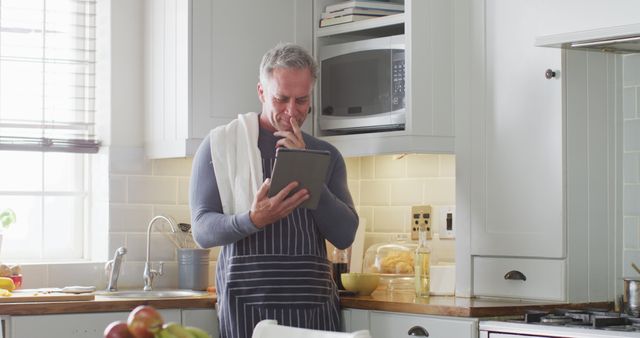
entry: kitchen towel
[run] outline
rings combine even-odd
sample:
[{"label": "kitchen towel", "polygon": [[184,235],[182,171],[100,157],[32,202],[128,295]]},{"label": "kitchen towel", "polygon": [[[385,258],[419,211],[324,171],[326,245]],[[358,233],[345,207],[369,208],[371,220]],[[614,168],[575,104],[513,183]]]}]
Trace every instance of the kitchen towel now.
[{"label": "kitchen towel", "polygon": [[253,199],[262,182],[263,175],[260,152],[258,148],[258,137],[259,133],[258,114],[252,112],[244,114],[239,114],[237,118],[226,125],[217,127],[211,131],[210,139],[213,164],[224,213],[229,214],[250,210]]}]

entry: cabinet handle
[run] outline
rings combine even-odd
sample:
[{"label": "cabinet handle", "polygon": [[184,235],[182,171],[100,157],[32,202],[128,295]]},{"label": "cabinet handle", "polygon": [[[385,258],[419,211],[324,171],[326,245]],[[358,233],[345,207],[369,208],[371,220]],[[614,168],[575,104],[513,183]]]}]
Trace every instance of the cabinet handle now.
[{"label": "cabinet handle", "polygon": [[526,281],[526,277],[522,272],[515,270],[511,270],[504,275],[504,279],[507,280],[519,280]]},{"label": "cabinet handle", "polygon": [[414,326],[408,330],[408,335],[411,336],[428,337],[429,335],[428,331],[427,330],[420,326]]},{"label": "cabinet handle", "polygon": [[545,78],[547,79],[551,79],[555,77],[556,77],[556,72],[550,69],[547,69],[545,72]]}]

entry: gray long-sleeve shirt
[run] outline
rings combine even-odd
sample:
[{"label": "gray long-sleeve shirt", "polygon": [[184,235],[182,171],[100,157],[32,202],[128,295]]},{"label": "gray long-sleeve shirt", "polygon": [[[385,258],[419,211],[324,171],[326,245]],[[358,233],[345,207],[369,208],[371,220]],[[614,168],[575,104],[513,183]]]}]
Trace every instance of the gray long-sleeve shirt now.
[{"label": "gray long-sleeve shirt", "polygon": [[[204,248],[224,245],[236,242],[260,230],[251,222],[248,210],[232,215],[223,214],[222,206],[212,161],[209,135],[203,141],[194,157],[190,187],[190,202],[193,232],[195,241]],[[343,158],[337,149],[328,143],[307,134],[303,133],[304,140],[308,149],[321,150],[328,150],[331,154],[331,161],[329,167],[329,179],[325,183],[318,207],[311,213],[322,235],[336,247],[343,248],[350,246],[354,238],[358,223],[358,216],[354,208],[352,199],[347,186],[346,168]],[[276,144],[278,138],[268,131],[261,128],[258,139],[258,145],[262,159],[275,158]]]}]

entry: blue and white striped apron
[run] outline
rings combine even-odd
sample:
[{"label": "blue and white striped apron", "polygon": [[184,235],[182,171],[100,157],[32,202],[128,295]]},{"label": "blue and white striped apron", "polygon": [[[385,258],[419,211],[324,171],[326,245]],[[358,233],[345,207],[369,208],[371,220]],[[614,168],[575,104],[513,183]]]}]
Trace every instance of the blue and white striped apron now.
[{"label": "blue and white striped apron", "polygon": [[[237,242],[224,246],[219,256],[216,280],[218,296],[218,310],[221,338],[250,338],[256,324],[263,319],[275,319],[282,325],[322,330],[338,331],[339,327],[339,302],[336,286],[332,279],[330,263],[327,259],[324,238],[319,232],[309,210],[302,208],[297,208],[288,216]],[[264,178],[270,177],[274,159],[262,159]]]}]

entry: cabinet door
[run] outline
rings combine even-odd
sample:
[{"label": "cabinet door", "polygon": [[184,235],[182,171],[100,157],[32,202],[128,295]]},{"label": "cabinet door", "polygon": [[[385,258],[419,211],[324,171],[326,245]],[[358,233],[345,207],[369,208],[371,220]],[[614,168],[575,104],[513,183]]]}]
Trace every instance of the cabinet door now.
[{"label": "cabinet door", "polygon": [[[147,0],[145,10],[145,127],[145,143],[147,155],[152,158],[186,157],[194,154],[202,139],[213,128],[227,123],[241,113],[260,111],[261,107],[257,94],[258,70],[262,55],[269,49],[279,42],[294,42],[312,51],[311,0],[274,0],[264,1],[238,0],[232,1],[212,0]],[[311,131],[311,122],[302,129]]]},{"label": "cabinet door", "polygon": [[[563,120],[561,74],[561,52],[557,49],[534,47],[536,21],[535,1],[521,0],[472,1],[472,18],[471,111],[471,202],[471,254],[478,255],[522,256],[559,258],[564,256],[564,245]],[[545,79],[545,69],[556,71],[556,78]]]},{"label": "cabinet door", "polygon": [[[192,45],[193,78],[191,84],[193,91],[192,101],[193,117],[191,124],[194,138],[203,138],[213,127],[228,123],[240,113],[260,111],[261,107],[257,94],[258,70],[262,55],[269,49],[279,42],[293,42],[301,45],[311,52],[312,12],[310,0],[273,0],[265,1],[243,0],[193,0],[193,36]],[[311,118],[306,127],[311,128]]]},{"label": "cabinet door", "polygon": [[[474,338],[478,336],[478,323],[477,319],[465,318],[438,317],[419,315],[404,314],[375,311],[370,311],[370,332],[372,337],[381,338],[418,337],[422,336],[432,338],[456,337],[459,338]],[[414,333],[409,335],[410,330]]]},{"label": "cabinet door", "polygon": [[[42,337],[60,337],[91,338],[100,337],[109,323],[120,320],[125,322],[130,312],[111,312],[107,313],[60,314],[52,315],[14,316],[10,318],[9,338]],[[159,310],[165,322],[180,322],[180,310],[176,309],[170,309],[166,310]]]},{"label": "cabinet door", "polygon": [[208,333],[212,337],[219,337],[219,326],[218,321],[217,314],[215,309],[182,309],[181,313],[182,317],[182,325],[186,326],[190,326],[197,327],[203,330]]}]

